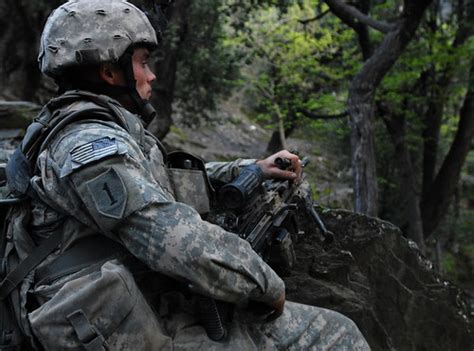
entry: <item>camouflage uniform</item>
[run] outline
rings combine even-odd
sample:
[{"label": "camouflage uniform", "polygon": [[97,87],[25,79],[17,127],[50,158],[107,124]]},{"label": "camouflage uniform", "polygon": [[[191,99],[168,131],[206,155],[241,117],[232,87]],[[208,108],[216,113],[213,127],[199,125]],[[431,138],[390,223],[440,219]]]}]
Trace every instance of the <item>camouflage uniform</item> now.
[{"label": "camouflage uniform", "polygon": [[[45,349],[78,349],[81,345],[100,350],[103,344],[112,350],[125,349],[149,350],[164,349],[182,350],[192,348],[238,350],[265,349],[307,349],[368,350],[368,346],[353,322],[336,312],[288,302],[281,317],[270,323],[258,322],[250,312],[237,308],[226,341],[217,343],[208,338],[195,315],[196,299],[180,292],[166,290],[168,276],[184,284],[191,291],[242,306],[249,300],[272,303],[283,293],[284,283],[275,273],[251,248],[247,242],[217,226],[203,220],[195,209],[176,200],[160,143],[143,129],[140,120],[125,109],[120,109],[132,131],[127,131],[114,123],[91,119],[67,125],[38,157],[39,175],[30,182],[41,199],[33,201],[31,226],[34,237],[39,241],[57,230],[63,231],[63,244],[59,251],[47,258],[45,265],[81,238],[93,235],[104,235],[120,243],[131,253],[155,272],[142,290],[148,290],[146,299],[129,270],[119,258],[65,276],[51,282],[38,282],[29,288],[39,306],[27,315],[33,334]],[[238,174],[239,168],[255,161],[238,159],[232,163],[209,163],[210,176],[226,181]],[[79,101],[64,110],[86,109],[89,103]],[[153,296],[153,289],[159,292]]]},{"label": "camouflage uniform", "polygon": [[[166,154],[159,141],[144,130],[141,120],[107,96],[101,98],[107,108],[80,92],[71,92],[63,96],[66,103],[54,108],[49,116],[57,121],[70,120],[76,115],[81,118],[54,130],[59,132],[41,145],[35,174],[28,184],[34,194],[27,209],[21,208],[10,215],[6,234],[14,244],[19,259],[24,260],[38,245],[56,237],[62,238],[61,245],[24,279],[20,288],[21,304],[14,308],[25,334],[34,337],[34,342],[47,350],[92,350],[225,349],[230,350],[275,349],[307,349],[368,350],[366,342],[352,321],[335,312],[288,302],[282,317],[265,324],[244,308],[248,300],[271,304],[284,292],[284,283],[244,240],[202,219],[198,211],[206,212],[201,196],[183,195],[183,190],[204,194],[206,185],[191,171],[184,177],[167,167]],[[131,54],[137,45],[152,48],[158,44],[155,31],[143,12],[124,0],[72,0],[58,7],[49,17],[42,34],[39,61],[42,72],[64,84],[67,70],[85,66],[96,67],[105,62],[120,65],[131,100],[135,101],[142,118],[152,117],[152,112],[136,90]],[[117,242],[122,247],[114,257],[82,266],[57,276],[44,276],[39,272],[53,265],[90,238],[109,238],[106,248]],[[210,341],[194,312],[199,303],[196,293],[237,305],[225,342]],[[208,166],[209,175],[225,182],[236,176],[242,167],[255,161],[239,160],[229,163],[213,163]],[[25,135],[36,135],[34,131],[52,124],[39,122]],[[105,248],[97,246],[81,253],[85,256]],[[190,200],[194,207],[181,202]]]}]

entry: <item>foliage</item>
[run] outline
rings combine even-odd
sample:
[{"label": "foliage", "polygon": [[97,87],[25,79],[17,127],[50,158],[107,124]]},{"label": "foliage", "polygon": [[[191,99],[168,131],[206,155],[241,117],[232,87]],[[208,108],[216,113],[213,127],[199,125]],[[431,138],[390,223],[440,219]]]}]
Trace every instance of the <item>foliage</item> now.
[{"label": "foliage", "polygon": [[[174,86],[169,89],[174,95],[175,106],[187,124],[194,125],[208,117],[207,111],[214,109],[220,100],[232,94],[243,94],[242,109],[273,130],[279,117],[287,131],[300,125],[299,137],[317,141],[348,165],[349,127],[344,119],[327,121],[310,119],[305,112],[321,115],[337,114],[345,111],[350,80],[362,65],[362,55],[355,32],[329,13],[324,1],[308,0],[196,0],[187,2],[186,12],[177,15],[185,19],[183,28],[169,28],[170,49],[181,47],[177,60],[177,78]],[[400,186],[403,166],[396,163],[397,148],[385,123],[388,118],[404,122],[404,143],[414,167],[415,192],[422,193],[423,157],[426,130],[430,123],[430,110],[441,106],[440,122],[436,144],[436,171],[447,155],[457,132],[461,106],[466,95],[468,70],[474,55],[474,38],[460,37],[461,29],[472,20],[460,7],[473,2],[445,0],[433,3],[407,49],[383,80],[376,94],[376,121],[372,126],[376,141],[378,182],[382,207],[381,215],[405,229],[407,219],[403,208],[405,195]],[[0,12],[7,14],[0,19],[1,65],[0,74],[5,83],[3,94],[29,99],[36,94],[40,86],[36,60],[36,46],[40,31],[48,11],[62,1],[0,3]],[[459,213],[451,212],[437,234],[445,243],[445,270],[453,273],[467,261],[472,268],[473,245],[472,209],[462,200]],[[369,15],[374,19],[394,23],[404,2],[400,0],[358,1],[343,2],[361,8],[366,2],[371,4]],[[474,156],[470,153],[463,169],[463,176],[468,177],[474,173]],[[369,40],[374,47],[382,41],[385,34],[369,28]],[[470,190],[463,194],[464,198],[473,198]],[[179,129],[171,128],[180,137],[184,137]]]},{"label": "foliage", "polygon": [[[437,16],[438,26],[435,30],[429,18],[422,23],[417,37],[411,43],[403,55],[394,67],[384,79],[376,97],[378,106],[378,117],[384,118],[390,115],[406,121],[405,143],[409,151],[417,173],[421,178],[422,166],[422,153],[424,140],[423,135],[426,124],[425,115],[430,104],[437,103],[436,98],[445,100],[439,102],[444,104],[444,111],[440,131],[438,161],[439,167],[450,147],[458,127],[459,115],[459,109],[466,91],[466,83],[465,78],[468,73],[470,58],[473,54],[473,41],[469,40],[457,47],[453,45],[456,38],[458,23],[451,17],[444,18]],[[399,203],[401,195],[397,186],[399,170],[393,167],[394,147],[393,143],[386,143],[390,138],[386,131],[385,126],[379,123],[376,128],[378,159],[378,173],[382,180],[382,198],[390,203],[383,204],[385,209],[392,203]],[[392,220],[400,214],[396,211],[391,213],[384,211],[384,215]],[[451,80],[442,81],[445,76],[453,76]],[[448,88],[442,84],[449,84]]]},{"label": "foliage", "polygon": [[[440,113],[438,138],[432,140],[436,146],[436,160],[435,171],[440,168],[453,143],[458,127],[460,116],[460,108],[465,98],[470,65],[474,53],[473,38],[462,41],[460,36],[462,25],[456,11],[442,12],[439,8],[431,7],[416,36],[399,61],[384,79],[376,97],[378,109],[377,116],[381,118],[393,118],[405,122],[404,144],[410,152],[417,189],[412,189],[421,196],[422,192],[424,165],[423,152],[427,142],[426,131],[436,120],[435,114]],[[472,210],[464,201],[459,200],[456,211],[450,211],[435,235],[442,244],[440,268],[454,280],[459,282],[471,279],[474,259],[472,231],[474,227],[472,219]],[[389,142],[390,136],[383,123],[376,123],[378,175],[383,217],[406,229],[407,219],[403,211],[406,194],[400,190],[400,181],[403,170],[393,162],[396,152],[394,144]],[[467,158],[462,172],[465,176],[472,173],[474,162],[471,154]],[[436,260],[435,250],[428,250],[431,259]],[[471,196],[467,193],[463,193],[464,199]]]},{"label": "foliage", "polygon": [[227,45],[235,48],[242,53],[242,74],[241,87],[245,93],[248,111],[270,128],[274,128],[278,115],[283,116],[286,128],[297,121],[307,125],[308,121],[303,118],[302,111],[309,111],[321,114],[329,114],[344,111],[348,79],[354,71],[354,60],[350,55],[354,39],[352,32],[344,28],[331,17],[324,17],[317,21],[304,22],[315,15],[315,1],[306,0],[289,5],[284,11],[275,6],[263,5],[251,13],[242,27],[229,25],[230,36],[227,40]]},{"label": "foliage", "polygon": [[[220,97],[229,95],[238,76],[237,53],[235,49],[225,44],[223,7],[219,0],[198,0],[191,2],[187,15],[188,22],[186,28],[187,32],[181,44],[184,49],[178,59],[178,65],[175,95],[180,111],[184,116],[184,122],[190,125],[197,124],[200,120],[209,118],[207,111],[215,109]],[[170,32],[172,36],[173,28]]]}]

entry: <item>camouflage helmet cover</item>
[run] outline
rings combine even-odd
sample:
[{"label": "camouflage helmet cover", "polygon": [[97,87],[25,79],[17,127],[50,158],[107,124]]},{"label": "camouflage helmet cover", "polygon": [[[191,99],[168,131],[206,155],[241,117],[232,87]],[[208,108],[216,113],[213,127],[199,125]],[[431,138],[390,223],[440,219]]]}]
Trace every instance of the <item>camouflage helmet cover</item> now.
[{"label": "camouflage helmet cover", "polygon": [[155,47],[158,43],[155,31],[145,14],[134,5],[124,0],[71,0],[54,10],[49,17],[46,23],[42,34],[38,59],[41,71],[45,74],[54,78],[61,75],[67,67],[99,64],[106,62],[116,62],[129,47],[136,44],[143,44]]}]

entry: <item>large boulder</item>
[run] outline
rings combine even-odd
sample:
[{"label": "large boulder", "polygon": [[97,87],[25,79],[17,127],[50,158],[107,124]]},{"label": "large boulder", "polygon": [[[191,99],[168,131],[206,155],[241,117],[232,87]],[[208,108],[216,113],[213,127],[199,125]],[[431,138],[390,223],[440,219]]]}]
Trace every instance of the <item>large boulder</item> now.
[{"label": "large boulder", "polygon": [[365,336],[373,350],[473,350],[473,345],[469,307],[466,303],[462,291],[439,276],[433,269],[431,262],[424,258],[414,243],[404,238],[401,231],[392,224],[378,219],[341,210],[332,210],[321,214],[327,226],[336,235],[333,244],[323,244],[315,232],[300,239],[296,245],[297,263],[291,275],[285,278],[288,300],[324,307],[341,312],[355,321]]}]

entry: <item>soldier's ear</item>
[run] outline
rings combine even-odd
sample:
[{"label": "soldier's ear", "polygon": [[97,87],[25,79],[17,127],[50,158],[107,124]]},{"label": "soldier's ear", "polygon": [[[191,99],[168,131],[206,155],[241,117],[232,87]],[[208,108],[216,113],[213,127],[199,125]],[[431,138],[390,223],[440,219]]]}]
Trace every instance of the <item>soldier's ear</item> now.
[{"label": "soldier's ear", "polygon": [[99,74],[100,78],[106,82],[111,85],[122,85],[124,84],[124,80],[123,75],[121,71],[111,64],[107,63],[106,63],[99,65]]}]

